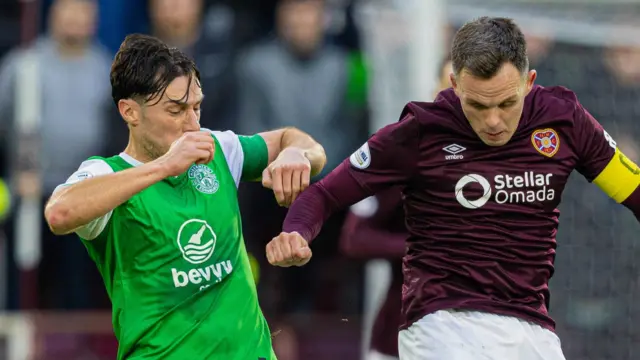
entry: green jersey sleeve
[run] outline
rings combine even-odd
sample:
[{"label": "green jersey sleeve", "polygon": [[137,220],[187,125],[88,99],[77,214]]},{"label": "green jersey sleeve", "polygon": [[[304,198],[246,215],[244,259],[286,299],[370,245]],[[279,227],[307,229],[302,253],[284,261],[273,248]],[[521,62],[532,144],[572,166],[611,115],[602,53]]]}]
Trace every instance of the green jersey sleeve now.
[{"label": "green jersey sleeve", "polygon": [[250,181],[260,179],[264,170],[268,164],[268,149],[265,141],[263,137],[257,134],[250,136],[238,136],[244,155],[242,178],[243,181]]},{"label": "green jersey sleeve", "polygon": [[268,148],[262,136],[256,134],[251,136],[237,135],[231,131],[210,131],[219,143],[235,182],[238,187],[240,181],[253,181],[261,178],[262,172],[268,165]]}]

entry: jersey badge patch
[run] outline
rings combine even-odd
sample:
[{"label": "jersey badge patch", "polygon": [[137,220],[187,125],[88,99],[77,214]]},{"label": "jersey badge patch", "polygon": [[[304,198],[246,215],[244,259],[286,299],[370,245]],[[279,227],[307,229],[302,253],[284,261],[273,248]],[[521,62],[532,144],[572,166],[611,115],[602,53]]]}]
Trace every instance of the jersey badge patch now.
[{"label": "jersey badge patch", "polygon": [[534,131],[531,136],[531,141],[535,149],[541,154],[548,157],[552,157],[558,152],[560,145],[560,139],[556,131],[552,129],[549,128],[545,129],[539,129]]},{"label": "jersey badge patch", "polygon": [[212,194],[218,191],[220,185],[218,180],[212,169],[207,166],[202,164],[198,164],[191,167],[188,172],[188,176],[191,181],[193,186],[199,191],[206,194]]},{"label": "jersey badge patch", "polygon": [[365,143],[357,150],[351,155],[349,159],[352,166],[359,169],[365,169],[370,166],[371,159],[370,150],[368,144],[369,143]]},{"label": "jersey badge patch", "polygon": [[210,226],[206,221],[197,219],[192,219],[183,223],[178,231],[177,244],[185,260],[193,264],[199,264],[208,260],[213,253],[216,243],[216,235]]}]

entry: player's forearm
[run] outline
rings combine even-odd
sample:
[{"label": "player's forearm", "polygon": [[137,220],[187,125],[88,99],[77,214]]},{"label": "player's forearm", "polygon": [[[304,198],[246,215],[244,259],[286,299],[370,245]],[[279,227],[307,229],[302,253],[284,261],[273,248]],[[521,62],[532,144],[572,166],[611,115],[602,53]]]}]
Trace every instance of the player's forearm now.
[{"label": "player's forearm", "polygon": [[369,219],[364,219],[353,216],[349,216],[346,221],[340,244],[341,250],[347,255],[356,258],[402,258],[405,254],[407,234],[388,231],[374,226]]},{"label": "player's forearm", "polygon": [[166,177],[163,167],[159,164],[153,162],[132,169],[92,178],[61,188],[53,194],[45,209],[45,217],[53,233],[58,235],[67,234],[99,217],[103,216],[131,198],[131,197]]},{"label": "player's forearm", "polygon": [[326,163],[326,155],[323,147],[311,137],[311,136],[304,132],[295,128],[286,128],[282,134],[281,143],[281,149],[283,150],[287,148],[298,148],[304,152],[311,165],[311,176],[314,176],[321,172]]},{"label": "player's forearm", "polygon": [[306,240],[310,242],[317,236],[325,221],[335,212],[345,208],[365,198],[370,195],[349,173],[346,167],[347,166],[344,162],[336,168],[322,180],[303,191],[290,208],[284,222],[283,231],[288,233],[293,232],[298,232]]}]

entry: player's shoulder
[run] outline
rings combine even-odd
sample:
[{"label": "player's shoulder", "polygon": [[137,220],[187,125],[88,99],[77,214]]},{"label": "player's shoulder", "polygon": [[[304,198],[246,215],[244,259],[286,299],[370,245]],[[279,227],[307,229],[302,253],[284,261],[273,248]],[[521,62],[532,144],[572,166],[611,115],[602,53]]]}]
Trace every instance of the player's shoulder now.
[{"label": "player's shoulder", "polygon": [[437,96],[434,101],[430,102],[418,101],[413,101],[406,104],[403,110],[403,115],[410,114],[424,122],[436,117],[454,114],[461,111],[460,101],[453,89],[449,88],[440,92]]},{"label": "player's shoulder", "polygon": [[113,168],[112,163],[119,160],[120,155],[115,156],[107,157],[98,156],[94,156],[90,157],[86,160],[81,163],[78,169],[81,170],[86,169],[95,171],[100,173],[109,172],[113,172]]},{"label": "player's shoulder", "polygon": [[76,183],[93,177],[110,174],[116,171],[109,160],[113,158],[107,158],[95,156],[96,157],[91,157],[81,163],[76,171],[62,184],[55,190],[57,190],[60,186],[71,185]]},{"label": "player's shoulder", "polygon": [[427,131],[431,133],[444,132],[448,133],[453,132],[464,132],[468,130],[467,122],[461,107],[459,99],[453,90],[450,88],[440,92],[433,102],[419,102],[417,101],[409,102],[404,108],[400,119],[410,119],[415,122],[415,126],[423,130],[428,129]]},{"label": "player's shoulder", "polygon": [[527,97],[525,105],[525,115],[536,123],[548,121],[555,121],[559,120],[573,122],[575,113],[580,106],[577,96],[574,92],[567,88],[562,86],[555,86],[545,87],[536,85]]},{"label": "player's shoulder", "polygon": [[209,132],[212,136],[223,148],[230,147],[234,147],[239,145],[239,140],[240,136],[231,130],[213,130],[205,128],[201,128],[202,132],[203,131]]},{"label": "player's shoulder", "polygon": [[210,132],[212,136],[219,145],[219,150],[223,152],[224,157],[228,164],[230,164],[241,160],[237,159],[243,159],[244,154],[242,144],[240,140],[240,136],[231,130],[211,130],[206,128],[202,128],[201,130]]}]

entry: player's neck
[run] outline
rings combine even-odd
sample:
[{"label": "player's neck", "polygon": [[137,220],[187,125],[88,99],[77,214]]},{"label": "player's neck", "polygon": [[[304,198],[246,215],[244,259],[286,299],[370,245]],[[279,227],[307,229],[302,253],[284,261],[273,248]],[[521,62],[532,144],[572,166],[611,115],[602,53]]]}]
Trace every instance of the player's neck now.
[{"label": "player's neck", "polygon": [[146,163],[155,160],[156,157],[152,156],[150,151],[143,146],[143,144],[139,144],[131,139],[123,152],[131,157],[136,160],[142,163]]}]

